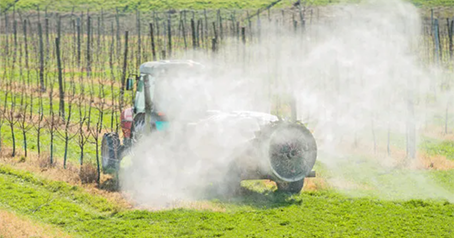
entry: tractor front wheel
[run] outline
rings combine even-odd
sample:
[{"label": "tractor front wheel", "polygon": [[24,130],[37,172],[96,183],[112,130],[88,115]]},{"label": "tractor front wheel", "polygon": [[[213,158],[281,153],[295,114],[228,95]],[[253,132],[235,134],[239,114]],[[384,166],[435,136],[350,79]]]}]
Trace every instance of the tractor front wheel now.
[{"label": "tractor front wheel", "polygon": [[101,148],[102,166],[103,172],[107,174],[115,173],[118,169],[120,160],[121,160],[121,145],[120,140],[118,134],[114,133],[107,133],[103,136]]},{"label": "tractor front wheel", "polygon": [[295,194],[300,193],[304,185],[304,177],[303,179],[298,181],[292,182],[276,182],[278,190],[278,191],[283,192],[285,192]]}]

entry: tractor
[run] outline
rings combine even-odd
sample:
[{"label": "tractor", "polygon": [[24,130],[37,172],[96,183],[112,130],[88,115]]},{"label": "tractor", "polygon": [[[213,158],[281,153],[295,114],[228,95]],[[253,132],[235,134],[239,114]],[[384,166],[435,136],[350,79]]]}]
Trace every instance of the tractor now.
[{"label": "tractor", "polygon": [[[229,187],[238,187],[242,180],[259,179],[268,179],[276,182],[278,191],[293,193],[299,193],[303,187],[305,178],[315,176],[313,169],[317,155],[317,147],[315,139],[312,134],[303,123],[293,120],[283,120],[274,115],[266,113],[250,111],[243,111],[225,112],[212,110],[201,114],[198,120],[207,121],[221,118],[223,120],[231,119],[240,120],[247,120],[253,124],[248,141],[244,142],[240,149],[232,151],[232,158],[227,169],[227,176],[225,180]],[[164,60],[143,63],[140,67],[140,75],[126,79],[125,90],[134,90],[134,84],[136,85],[134,103],[132,107],[124,109],[121,113],[121,128],[123,136],[123,143],[117,133],[107,133],[103,135],[101,152],[102,160],[102,168],[104,173],[113,173],[118,172],[122,158],[143,136],[157,132],[161,132],[172,129],[172,118],[165,113],[171,110],[166,102],[166,94],[160,92],[160,85],[166,81],[176,79],[179,73],[190,74],[196,78],[204,73],[205,65],[189,60]]]}]

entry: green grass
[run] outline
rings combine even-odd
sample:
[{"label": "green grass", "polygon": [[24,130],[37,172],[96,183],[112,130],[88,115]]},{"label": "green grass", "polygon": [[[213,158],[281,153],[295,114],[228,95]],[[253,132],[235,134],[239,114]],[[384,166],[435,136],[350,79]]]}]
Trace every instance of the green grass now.
[{"label": "green grass", "polygon": [[441,140],[432,138],[424,138],[424,139],[420,145],[420,148],[430,155],[438,155],[445,156],[447,159],[454,160],[454,141],[445,140]]},{"label": "green grass", "polygon": [[434,181],[441,186],[442,186],[448,190],[454,192],[454,182],[453,184],[454,178],[454,170],[448,170],[446,171],[433,171],[432,173],[428,173],[428,177],[430,177]]},{"label": "green grass", "polygon": [[[21,9],[25,10],[34,9],[39,5],[43,9],[47,8],[51,10],[65,11],[70,12],[74,6],[76,11],[82,11],[90,9],[90,11],[111,10],[118,8],[122,11],[128,12],[137,9],[144,11],[174,9],[193,9],[197,10],[206,9],[256,9],[266,7],[275,0],[250,0],[246,1],[240,0],[123,0],[119,1],[113,0],[60,0],[56,1],[52,0],[21,0],[16,5],[17,9]],[[454,0],[436,0],[432,1],[420,0],[410,0],[417,6],[431,7],[438,6],[454,6]],[[358,0],[349,0],[345,1],[335,0],[313,0],[309,2],[313,5],[325,5],[342,2],[358,2]],[[3,0],[0,4],[1,9],[7,7],[15,1],[13,0]],[[288,6],[296,1],[284,0],[275,7],[283,7]]]},{"label": "green grass", "polygon": [[454,205],[444,201],[415,200],[403,201],[385,201],[367,198],[350,198],[332,191],[316,192],[304,192],[300,195],[290,196],[269,191],[261,193],[250,191],[230,201],[219,199],[209,202],[214,205],[225,207],[225,212],[202,211],[187,209],[177,209],[153,212],[134,210],[122,210],[103,198],[87,194],[80,189],[61,182],[54,182],[41,179],[28,173],[17,171],[5,166],[0,166],[0,207],[48,224],[56,226],[72,235],[86,237],[292,237],[343,237],[348,236],[371,237],[451,237],[454,232]]},{"label": "green grass", "polygon": [[[325,155],[322,151],[319,155],[316,170],[321,177],[326,179],[338,192],[355,197],[374,197],[389,200],[404,200],[416,198],[421,199],[446,199],[454,203],[454,186],[452,182],[454,179],[454,170],[441,171],[435,170],[425,170],[413,169],[412,166],[402,166],[391,163],[395,159],[387,159],[385,155],[377,155],[372,158],[361,155],[350,154],[342,156]],[[412,164],[411,159],[407,159],[406,163]]]}]

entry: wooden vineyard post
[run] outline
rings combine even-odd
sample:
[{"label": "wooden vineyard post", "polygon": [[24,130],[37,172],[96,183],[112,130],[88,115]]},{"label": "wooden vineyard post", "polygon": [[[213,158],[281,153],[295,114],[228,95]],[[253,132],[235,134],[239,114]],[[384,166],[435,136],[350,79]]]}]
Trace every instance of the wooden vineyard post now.
[{"label": "wooden vineyard post", "polygon": [[240,41],[240,22],[236,22],[236,32],[235,32],[238,44]]},{"label": "wooden vineyard post", "polygon": [[172,40],[171,23],[171,16],[169,12],[168,19],[167,29],[168,35],[168,57],[171,58],[172,56]]},{"label": "wooden vineyard post", "polygon": [[90,78],[91,74],[91,16],[88,16],[87,19],[87,55],[86,57],[87,61],[87,78]]},{"label": "wooden vineyard post", "polygon": [[81,60],[81,22],[80,18],[77,18],[77,25],[76,23],[77,31],[77,64],[78,68],[80,68]]},{"label": "wooden vineyard post", "polygon": [[57,15],[57,39],[58,37],[61,41],[61,17],[58,13]]},{"label": "wooden vineyard post", "polygon": [[140,68],[139,67],[141,63],[141,30],[140,13],[138,9],[136,10],[137,26],[138,42],[137,41],[138,46],[137,51],[137,59],[136,68]]},{"label": "wooden vineyard post", "polygon": [[[209,43],[209,25],[208,21],[207,12],[205,8],[204,11],[204,19],[205,25],[204,29],[205,33],[204,31],[204,36],[207,37],[206,44],[207,45],[209,45],[210,41]],[[207,48],[209,51],[209,46]]]},{"label": "wooden vineyard post", "polygon": [[120,56],[121,46],[120,32],[120,28],[119,11],[117,7],[116,9],[116,13],[115,17],[116,23],[116,39],[117,45],[116,43],[117,49],[117,54],[118,58]]},{"label": "wooden vineyard post", "polygon": [[440,60],[441,56],[440,45],[439,28],[439,26],[438,19],[434,19],[433,30],[435,44],[434,55],[435,61],[437,65],[440,65]]},{"label": "wooden vineyard post", "polygon": [[241,27],[241,34],[243,49],[243,65],[245,65],[246,55],[246,31],[245,33],[246,28],[245,27]]},{"label": "wooden vineyard post", "polygon": [[125,46],[124,53],[123,70],[121,82],[120,97],[120,111],[124,110],[123,109],[124,93],[126,80],[127,66],[128,48],[128,39],[129,33],[127,30],[125,33]]},{"label": "wooden vineyard post", "polygon": [[14,56],[13,60],[15,63],[15,58],[17,57],[15,57],[17,54],[18,49],[17,34],[17,23],[15,19],[14,18],[13,27],[13,34],[14,50]]},{"label": "wooden vineyard post", "polygon": [[[50,41],[49,24],[49,18],[47,18],[47,13],[46,15],[45,22],[45,26],[46,42],[46,62],[50,60],[50,49],[51,45]],[[47,79],[46,81],[46,87],[47,85]]]},{"label": "wooden vineyard post", "polygon": [[235,30],[236,26],[236,21],[235,16],[236,12],[234,10],[230,17],[231,26],[230,29],[231,32],[230,35],[233,36],[235,35],[236,29]]},{"label": "wooden vineyard post", "polygon": [[430,32],[430,36],[434,35],[433,34],[434,20],[434,11],[432,7],[431,9],[431,13],[430,24],[432,28],[432,30]]},{"label": "wooden vineyard post", "polygon": [[196,31],[195,30],[196,36],[196,47],[199,48],[200,48],[200,35],[201,25],[201,21],[200,18],[197,22]]},{"label": "wooden vineyard post", "polygon": [[114,67],[114,49],[115,41],[114,30],[113,21],[111,24],[111,41],[109,57],[109,64],[111,73],[110,87],[111,99],[112,103],[111,110],[111,120],[110,131],[113,131],[114,121],[116,113],[115,101],[114,86],[115,82]]},{"label": "wooden vineyard post", "polygon": [[305,26],[305,18],[302,10],[301,3],[299,5],[299,14],[301,23],[301,27],[303,33],[304,32]]},{"label": "wooden vineyard post", "polygon": [[8,15],[5,10],[5,38],[6,39],[5,42],[5,49],[6,53],[4,54],[9,55],[9,30],[8,32],[9,26]]},{"label": "wooden vineyard post", "polygon": [[213,37],[212,40],[212,51],[214,56],[214,52],[215,54],[217,50],[217,41],[215,37]]},{"label": "wooden vineyard post", "polygon": [[159,19],[155,11],[154,13],[154,23],[155,21],[154,25],[156,30],[154,35],[155,35],[157,46],[157,52],[159,52],[158,48],[162,48],[161,40],[160,35],[160,26]]},{"label": "wooden vineyard post", "polygon": [[180,13],[180,26],[181,34],[183,38],[184,46],[184,50],[187,50],[187,41],[186,37],[185,22],[183,19],[183,15],[185,15],[185,11],[181,12]]},{"label": "wooden vineyard post", "polygon": [[191,32],[192,36],[193,50],[195,50],[197,48],[195,28],[195,23],[193,18],[191,18]]},{"label": "wooden vineyard post", "polygon": [[162,55],[162,59],[165,59],[163,60],[167,59],[166,52],[167,51],[163,50],[161,51]]},{"label": "wooden vineyard post", "polygon": [[249,32],[253,33],[252,32],[252,26],[251,17],[249,15],[249,11],[247,11],[247,15],[248,25]]},{"label": "wooden vineyard post", "polygon": [[101,17],[98,16],[97,19],[97,39],[96,56],[96,64],[98,64],[100,60],[101,55],[103,55],[103,48],[101,48],[101,34],[102,36],[101,29]]},{"label": "wooden vineyard post", "polygon": [[156,61],[157,60],[156,53],[155,45],[154,28],[153,23],[150,23],[149,26],[150,26],[150,30],[151,44],[152,53],[153,61]]},{"label": "wooden vineyard post", "polygon": [[221,37],[219,37],[221,41],[224,39],[223,29],[223,25],[221,12],[222,11],[218,10],[218,14],[219,26],[219,36]]},{"label": "wooden vineyard post", "polygon": [[271,22],[271,19],[270,8],[267,9],[268,22]]},{"label": "wooden vineyard post", "polygon": [[30,76],[29,59],[28,45],[27,38],[27,20],[24,20],[23,23],[23,28],[24,40],[25,58],[25,66],[27,70],[27,84],[30,88]]},{"label": "wooden vineyard post", "polygon": [[261,41],[261,23],[260,14],[260,10],[257,10],[257,37],[259,44]]},{"label": "wooden vineyard post", "polygon": [[204,37],[204,24],[202,20],[202,19],[199,20],[200,26],[200,32],[198,34],[198,47],[203,49],[203,48],[205,44]]},{"label": "wooden vineyard post", "polygon": [[183,40],[184,46],[184,50],[187,50],[187,42],[186,38],[185,25],[183,21],[184,20],[180,20],[180,27],[181,33]]},{"label": "wooden vineyard post", "polygon": [[43,92],[45,91],[44,78],[44,55],[43,42],[43,38],[42,27],[40,22],[38,22],[38,26],[39,44],[39,77],[40,91]]},{"label": "wooden vineyard post", "polygon": [[449,45],[449,55],[450,60],[452,60],[453,54],[453,40],[454,24],[454,20],[450,21],[449,22],[449,17],[447,20],[448,29]]},{"label": "wooden vineyard post", "polygon": [[60,44],[60,39],[58,38],[55,39],[56,47],[57,60],[58,74],[59,94],[59,115],[64,121],[65,117],[65,111],[64,92],[63,84],[62,65],[61,59]]},{"label": "wooden vineyard post", "polygon": [[246,43],[246,40],[245,27],[242,27],[241,30],[242,42],[245,46]]},{"label": "wooden vineyard post", "polygon": [[212,25],[213,25],[214,39],[215,37],[217,42],[218,36],[216,24],[214,21]]},{"label": "wooden vineyard post", "polygon": [[437,42],[439,50],[439,63],[442,64],[443,62],[443,45],[441,41],[440,30],[440,23],[437,18],[437,30],[438,42]]}]

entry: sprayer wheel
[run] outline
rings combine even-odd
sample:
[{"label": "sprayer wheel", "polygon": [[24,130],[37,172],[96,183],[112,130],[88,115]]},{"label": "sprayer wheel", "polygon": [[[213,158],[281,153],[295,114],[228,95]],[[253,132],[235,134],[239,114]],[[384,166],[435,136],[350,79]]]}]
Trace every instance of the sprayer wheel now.
[{"label": "sprayer wheel", "polygon": [[102,166],[103,172],[107,174],[114,173],[118,168],[121,152],[121,145],[120,140],[118,134],[114,133],[107,133],[103,136],[101,148]]},{"label": "sprayer wheel", "polygon": [[283,192],[295,194],[300,193],[304,185],[304,179],[301,179],[303,180],[292,182],[276,182],[278,190],[278,191]]}]

